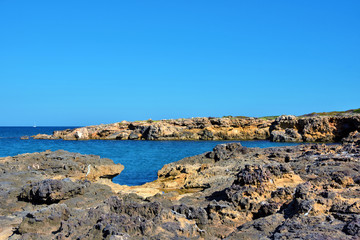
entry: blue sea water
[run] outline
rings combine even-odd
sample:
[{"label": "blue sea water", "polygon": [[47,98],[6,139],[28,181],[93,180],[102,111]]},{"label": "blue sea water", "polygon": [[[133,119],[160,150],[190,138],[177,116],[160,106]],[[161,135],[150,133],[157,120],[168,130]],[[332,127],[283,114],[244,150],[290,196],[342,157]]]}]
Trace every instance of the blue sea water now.
[{"label": "blue sea water", "polygon": [[[127,141],[105,140],[72,141],[56,140],[36,140],[31,138],[28,140],[21,140],[20,137],[25,135],[30,136],[40,133],[50,134],[55,130],[62,130],[75,127],[0,127],[0,157],[17,155],[17,154],[37,152],[48,150],[57,150],[61,149],[73,152],[78,152],[84,154],[95,154],[105,158],[110,158],[116,163],[122,163],[125,167],[124,171],[118,176],[113,179],[114,182],[126,185],[139,185],[156,179],[158,170],[165,164],[180,160],[185,157],[196,155],[205,152],[210,151],[218,144],[230,142],[228,141]],[[296,145],[296,143],[275,143],[267,141],[262,141],[241,141],[242,145],[248,147],[258,147],[262,148],[276,146],[281,146]]]}]

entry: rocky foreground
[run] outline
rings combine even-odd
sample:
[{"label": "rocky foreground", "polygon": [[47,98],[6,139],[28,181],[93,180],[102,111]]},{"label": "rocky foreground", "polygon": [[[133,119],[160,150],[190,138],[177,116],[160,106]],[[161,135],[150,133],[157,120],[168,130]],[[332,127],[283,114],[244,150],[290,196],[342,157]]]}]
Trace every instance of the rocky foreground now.
[{"label": "rocky foreground", "polygon": [[216,146],[213,151],[181,160],[164,166],[158,173],[158,180],[141,186],[129,187],[111,183],[111,179],[122,171],[123,166],[93,155],[84,155],[62,151],[25,154],[12,157],[0,158],[0,239],[211,239],[360,239],[360,133],[354,132],[340,144],[329,145],[311,144],[288,147],[281,147],[261,149],[257,148],[247,148],[238,143],[229,143]]},{"label": "rocky foreground", "polygon": [[130,122],[125,121],[113,124],[99,125],[59,131],[55,131],[52,135],[40,134],[33,137],[36,139],[53,139],[76,140],[102,139],[107,140],[263,140],[268,139],[275,142],[336,142],[348,136],[350,132],[360,131],[360,114],[355,112],[343,114],[319,116],[315,115],[298,117],[292,116],[281,116],[274,119],[262,118],[236,117],[210,118],[197,118],[153,121],[151,120],[146,121]]}]

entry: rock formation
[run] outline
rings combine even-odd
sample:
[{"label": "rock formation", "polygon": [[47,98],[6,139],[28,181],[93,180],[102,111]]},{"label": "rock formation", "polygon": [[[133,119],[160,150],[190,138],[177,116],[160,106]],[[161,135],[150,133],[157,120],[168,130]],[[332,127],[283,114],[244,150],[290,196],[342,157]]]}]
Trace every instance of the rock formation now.
[{"label": "rock formation", "polygon": [[[43,215],[48,213],[48,210],[41,210],[49,204],[56,204],[53,207],[58,210],[56,203],[63,201],[67,201],[67,207],[74,208],[103,202],[104,197],[111,196],[112,192],[110,187],[96,182],[106,179],[110,180],[121,172],[124,167],[119,164],[114,164],[112,160],[93,155],[84,155],[60,150],[55,152],[47,151],[39,153],[23,154],[12,157],[4,157],[0,158],[0,217],[0,239],[6,239],[22,221],[23,218],[32,212],[39,210]],[[33,229],[48,231],[41,221],[39,222],[34,219],[30,221]],[[55,217],[60,213],[56,212],[53,216]],[[36,237],[32,237],[29,239],[36,239]]]},{"label": "rock formation", "polygon": [[150,120],[146,121],[130,122],[123,121],[118,123],[77,128],[60,131],[55,131],[52,135],[40,134],[33,136],[36,139],[53,139],[76,140],[102,139],[107,140],[262,140],[269,139],[276,142],[338,142],[349,135],[349,133],[356,131],[360,131],[360,114],[348,114],[336,116],[305,116],[301,117],[289,116],[280,116],[274,120],[270,120],[265,118],[232,117],[214,118],[199,118],[167,120],[154,121]]},{"label": "rock formation", "polygon": [[271,122],[263,119],[249,118],[194,118],[190,119],[180,119],[172,120],[150,121],[128,122],[125,121],[118,123],[77,128],[72,130],[56,131],[51,135],[40,134],[33,137],[36,139],[53,139],[76,140],[98,139],[111,140],[199,140],[224,140],[245,139],[249,140],[262,139],[267,139],[269,136],[269,129]]},{"label": "rock formation", "polygon": [[294,116],[281,116],[275,119],[270,128],[270,140],[280,142],[338,142],[349,135],[349,133],[356,131],[360,131],[360,115],[335,116],[326,116],[304,117],[298,118]]},{"label": "rock formation", "polygon": [[231,143],[218,145],[210,152],[180,160],[166,165],[159,171],[157,180],[140,186],[129,187],[108,183],[104,178],[110,179],[121,172],[123,166],[113,164],[111,160],[91,155],[84,155],[62,151],[25,154],[12,157],[0,158],[0,216],[0,239],[211,239],[360,239],[360,162],[360,148],[358,140],[358,133],[354,133],[341,145],[308,144],[289,147],[276,147],[263,149],[242,147],[240,143]]}]

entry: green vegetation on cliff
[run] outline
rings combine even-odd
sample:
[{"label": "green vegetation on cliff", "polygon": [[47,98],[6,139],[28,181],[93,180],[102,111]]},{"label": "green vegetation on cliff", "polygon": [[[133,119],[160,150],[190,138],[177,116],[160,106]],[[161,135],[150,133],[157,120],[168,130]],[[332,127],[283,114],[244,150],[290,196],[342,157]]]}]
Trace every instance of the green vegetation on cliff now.
[{"label": "green vegetation on cliff", "polygon": [[356,113],[360,113],[360,108],[356,109],[352,109],[344,111],[340,111],[324,112],[318,112],[320,113],[315,112],[307,114],[301,115],[302,116],[339,116],[343,115]]}]

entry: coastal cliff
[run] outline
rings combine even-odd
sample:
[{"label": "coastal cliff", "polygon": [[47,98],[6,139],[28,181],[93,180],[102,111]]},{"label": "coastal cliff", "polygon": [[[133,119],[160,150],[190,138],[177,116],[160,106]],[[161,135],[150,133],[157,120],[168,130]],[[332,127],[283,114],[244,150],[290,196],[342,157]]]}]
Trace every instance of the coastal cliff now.
[{"label": "coastal cliff", "polygon": [[118,123],[98,125],[60,131],[55,131],[52,135],[40,134],[33,136],[36,139],[90,140],[91,139],[114,140],[263,140],[267,139],[277,142],[338,142],[349,135],[349,133],[356,131],[360,131],[360,114],[356,113],[345,113],[347,114],[329,115],[316,115],[296,117],[289,115],[284,115],[273,119],[265,118],[235,117],[212,118],[212,117],[152,121],[152,120],[132,122],[123,121]]},{"label": "coastal cliff", "polygon": [[351,132],[360,131],[360,113],[355,115],[335,116],[308,116],[304,117],[286,116],[281,116],[275,119],[270,128],[270,140],[277,142],[338,142],[347,137]]},{"label": "coastal cliff", "polygon": [[101,139],[108,140],[234,140],[239,139],[248,140],[265,139],[269,138],[269,129],[271,124],[270,120],[251,118],[193,118],[189,119],[180,119],[152,121],[152,120],[132,122],[125,121],[117,123],[84,127],[70,130],[56,131],[51,135],[47,135],[41,134],[34,137],[37,139],[53,139],[76,140]]},{"label": "coastal cliff", "polygon": [[[263,149],[243,147],[240,143],[231,143],[218,145],[211,151],[166,165],[159,171],[157,180],[143,185],[130,187],[118,185],[107,181],[122,171],[123,166],[114,164],[111,160],[92,155],[84,155],[62,151],[24,154],[13,157],[0,158],[0,204],[0,239],[211,239],[358,239],[360,235],[360,176],[360,135],[356,131],[340,145],[311,144],[286,147],[276,147]],[[94,169],[99,169],[94,175],[90,175]]]}]

